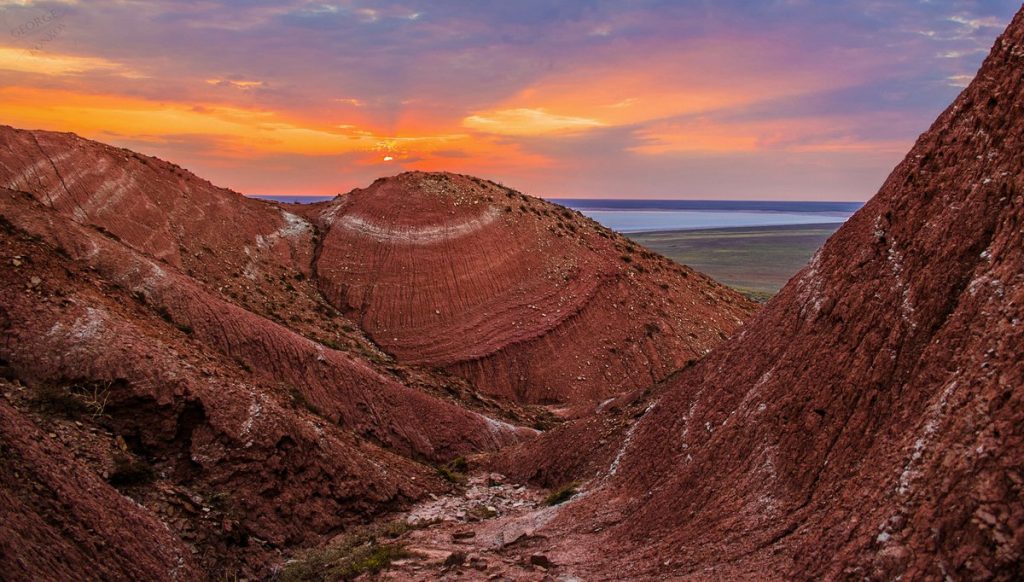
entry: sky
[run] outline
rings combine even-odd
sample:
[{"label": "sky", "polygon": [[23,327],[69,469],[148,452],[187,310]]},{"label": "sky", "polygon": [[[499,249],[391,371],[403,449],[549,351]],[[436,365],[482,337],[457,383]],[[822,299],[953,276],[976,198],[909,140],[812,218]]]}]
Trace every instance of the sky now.
[{"label": "sky", "polygon": [[1022,4],[1003,0],[806,1],[802,0],[587,1],[489,0],[281,1],[0,0],[0,123],[26,128],[66,131],[175,162],[213,182],[248,194],[332,195],[407,170],[444,170],[480,176],[543,197],[817,200],[859,201],[870,198],[917,138],[968,83],[995,40]]}]

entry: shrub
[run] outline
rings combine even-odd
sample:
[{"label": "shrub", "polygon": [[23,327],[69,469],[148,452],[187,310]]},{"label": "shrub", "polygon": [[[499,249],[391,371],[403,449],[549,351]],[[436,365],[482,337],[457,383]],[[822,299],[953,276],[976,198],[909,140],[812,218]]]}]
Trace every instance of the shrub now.
[{"label": "shrub", "polygon": [[553,491],[545,498],[543,502],[545,505],[552,506],[566,502],[577,493],[577,483],[573,482],[565,485]]},{"label": "shrub", "polygon": [[460,456],[448,463],[448,468],[454,471],[457,471],[463,473],[467,472],[469,468],[467,460],[464,457]]},{"label": "shrub", "polygon": [[324,547],[309,551],[299,559],[287,563],[279,575],[280,582],[290,582],[352,580],[364,574],[376,574],[387,568],[395,560],[413,556],[404,546],[393,541],[414,527],[402,521],[397,521],[382,525],[360,528],[346,536],[338,542]]},{"label": "shrub", "polygon": [[44,412],[59,415],[71,419],[76,419],[90,411],[89,406],[81,399],[64,387],[51,385],[44,385],[38,389],[33,400]]},{"label": "shrub", "polygon": [[461,483],[465,481],[465,476],[461,473],[452,470],[444,466],[438,466],[436,469],[439,476],[452,483]]}]

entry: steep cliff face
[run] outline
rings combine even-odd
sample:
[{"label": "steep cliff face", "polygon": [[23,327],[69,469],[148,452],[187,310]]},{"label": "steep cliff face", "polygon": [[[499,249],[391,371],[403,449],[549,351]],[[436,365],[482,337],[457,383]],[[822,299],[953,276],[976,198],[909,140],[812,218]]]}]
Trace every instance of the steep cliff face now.
[{"label": "steep cliff face", "polygon": [[[561,525],[576,531],[604,531],[573,538],[564,548],[602,548],[588,555],[608,573],[618,567],[638,578],[684,577],[701,578],[759,577],[772,572],[776,578],[961,579],[1016,579],[1024,565],[1024,363],[1024,16],[1021,12],[998,41],[974,81],[921,138],[878,193],[738,336],[650,397],[634,426],[621,432],[620,448],[593,492],[563,512]],[[558,434],[547,436],[547,447],[557,449]]]},{"label": "steep cliff face", "polygon": [[572,211],[475,178],[449,174],[406,173],[339,197],[320,212],[319,223],[324,236],[315,263],[321,290],[333,305],[356,318],[375,341],[402,362],[443,367],[469,380],[488,393],[532,403],[568,403],[592,401],[656,382],[691,359],[698,358],[733,331],[754,309],[742,296],[687,268],[675,265]]}]

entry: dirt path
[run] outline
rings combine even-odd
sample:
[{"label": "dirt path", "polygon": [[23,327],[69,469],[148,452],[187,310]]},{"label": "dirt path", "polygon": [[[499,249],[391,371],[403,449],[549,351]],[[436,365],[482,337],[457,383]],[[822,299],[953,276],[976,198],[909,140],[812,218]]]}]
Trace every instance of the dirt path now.
[{"label": "dirt path", "polygon": [[469,478],[463,491],[459,494],[435,498],[414,507],[404,519],[411,524],[432,524],[406,534],[401,540],[416,557],[394,562],[380,578],[388,580],[494,580],[569,581],[578,580],[547,553],[548,539],[535,533],[558,514],[561,506],[549,506],[544,503],[546,491],[508,483],[503,476],[494,473],[475,475]]}]

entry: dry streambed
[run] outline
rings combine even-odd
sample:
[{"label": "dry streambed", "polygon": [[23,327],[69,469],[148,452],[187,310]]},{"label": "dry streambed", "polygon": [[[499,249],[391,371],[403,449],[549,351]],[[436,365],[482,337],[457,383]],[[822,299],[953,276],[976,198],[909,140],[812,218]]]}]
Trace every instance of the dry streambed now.
[{"label": "dry streambed", "polygon": [[396,521],[372,526],[365,531],[340,535],[325,546],[286,564],[281,576],[283,580],[362,579],[374,576],[385,580],[490,580],[569,581],[576,580],[547,549],[549,540],[537,532],[557,514],[562,505],[552,503],[570,498],[569,490],[555,493],[508,482],[504,476],[494,473],[469,476],[459,490],[451,495],[434,496],[414,507]]}]

